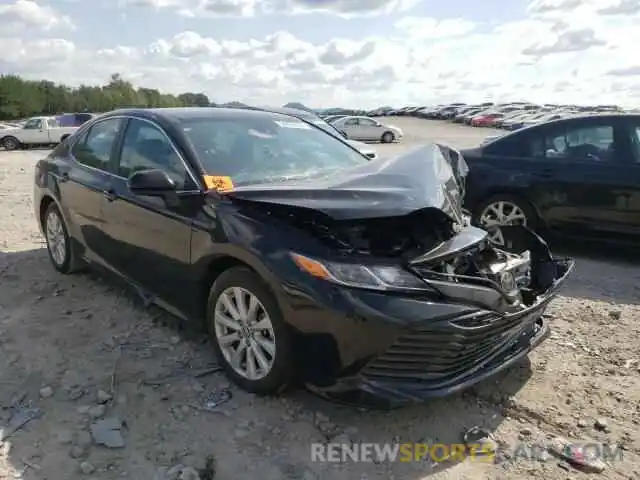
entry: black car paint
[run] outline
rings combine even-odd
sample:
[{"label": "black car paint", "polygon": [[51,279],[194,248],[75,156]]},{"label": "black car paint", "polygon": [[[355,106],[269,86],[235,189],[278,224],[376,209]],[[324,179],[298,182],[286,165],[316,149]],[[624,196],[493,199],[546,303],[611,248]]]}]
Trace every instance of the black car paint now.
[{"label": "black car paint", "polygon": [[[475,212],[483,202],[494,195],[515,195],[531,206],[537,214],[541,230],[548,230],[569,236],[592,236],[599,239],[635,242],[640,234],[640,160],[634,152],[631,142],[632,128],[640,127],[640,115],[614,114],[567,118],[529,127],[500,137],[479,147],[461,151],[470,168],[464,207]],[[525,145],[533,138],[559,128],[591,126],[609,124],[614,128],[615,149],[612,162],[595,162],[589,159],[550,159],[497,153],[512,146]]]},{"label": "black car paint", "polygon": [[[51,201],[59,207],[76,246],[86,259],[120,275],[153,301],[182,318],[204,322],[206,299],[211,283],[222,270],[242,264],[254,270],[272,290],[287,324],[295,334],[294,346],[301,379],[336,392],[376,390],[376,394],[398,401],[449,394],[507,367],[512,359],[526,355],[544,336],[548,328],[540,323],[542,312],[572,268],[572,262],[557,262],[557,274],[522,322],[517,321],[499,334],[504,341],[493,357],[505,357],[505,361],[486,362],[451,378],[427,385],[414,378],[387,379],[362,368],[376,366],[371,362],[389,350],[401,337],[421,328],[440,328],[453,338],[465,333],[456,331],[452,320],[480,315],[512,321],[513,317],[494,309],[501,301],[501,292],[488,286],[456,291],[455,285],[442,285],[442,290],[418,292],[383,292],[344,287],[307,275],[288,258],[289,251],[321,256],[335,253],[303,231],[290,224],[255,212],[254,206],[275,203],[302,206],[304,197],[297,186],[277,191],[271,186],[250,186],[228,194],[206,190],[202,176],[204,172],[193,149],[174,118],[186,110],[118,110],[86,124],[69,140],[36,165],[34,203],[40,226],[44,210]],[[75,162],[70,152],[74,142],[92,125],[107,118],[138,119],[154,123],[167,134],[193,176],[193,187],[164,199],[133,195],[127,186],[127,179],[114,175],[123,138],[124,127],[113,145],[110,172],[102,172]],[[396,213],[406,213],[413,208],[438,209],[446,204],[434,200],[433,179],[424,168],[425,178],[410,181],[387,170],[385,175],[360,176],[360,186],[370,186],[370,194],[385,202],[373,202],[381,212],[392,213],[386,201],[395,202]],[[465,239],[483,242],[486,234],[467,226],[462,233]],[[440,254],[457,253],[461,246],[454,241]],[[185,115],[207,115],[206,109],[189,109]],[[404,197],[423,185],[421,198]],[[404,168],[416,161],[415,157],[395,163]],[[517,340],[531,334],[535,340],[516,345]],[[454,188],[455,178],[448,172],[449,187]],[[430,358],[436,357],[442,349],[434,348]],[[309,197],[317,196],[317,191],[306,190]],[[490,322],[481,328],[492,331]],[[442,295],[448,288],[454,295]],[[450,204],[453,213],[460,207]],[[411,268],[419,268],[419,258]],[[437,149],[426,150],[437,156]],[[325,198],[335,208],[335,201]]]}]

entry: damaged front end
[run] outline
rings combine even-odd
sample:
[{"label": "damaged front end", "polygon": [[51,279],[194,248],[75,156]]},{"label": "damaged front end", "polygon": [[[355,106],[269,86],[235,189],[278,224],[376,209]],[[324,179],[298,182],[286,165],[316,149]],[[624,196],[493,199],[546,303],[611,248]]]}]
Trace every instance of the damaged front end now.
[{"label": "damaged front end", "polygon": [[[375,171],[366,170],[357,175],[318,180],[313,183],[246,189],[233,192],[232,200],[251,216],[278,228],[279,224],[293,227],[322,248],[290,252],[295,256],[313,264],[318,277],[313,279],[320,291],[325,283],[332,284],[333,290],[315,303],[326,305],[342,295],[339,309],[351,302],[345,318],[369,318],[372,325],[391,317],[392,334],[382,340],[370,342],[373,347],[367,352],[352,340],[337,339],[338,349],[340,368],[332,381],[311,389],[322,395],[338,401],[376,406],[388,406],[450,394],[470,386],[516,362],[542,341],[549,331],[543,311],[574,267],[573,259],[555,259],[543,239],[525,227],[503,227],[507,248],[498,248],[489,241],[487,232],[472,226],[465,220],[461,207],[465,164],[462,158],[433,146],[426,161],[423,151],[404,160],[394,160]],[[344,326],[339,325],[326,331],[339,332]],[[368,328],[366,321],[358,321],[359,328]]]}]

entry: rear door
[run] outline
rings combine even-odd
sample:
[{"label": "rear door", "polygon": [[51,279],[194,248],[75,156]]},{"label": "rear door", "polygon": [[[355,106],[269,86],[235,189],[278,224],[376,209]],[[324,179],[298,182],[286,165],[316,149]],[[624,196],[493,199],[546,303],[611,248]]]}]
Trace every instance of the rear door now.
[{"label": "rear door", "polygon": [[103,211],[104,201],[104,193],[110,181],[113,168],[114,150],[124,121],[120,118],[109,118],[96,123],[78,137],[70,148],[71,166],[60,183],[61,195],[72,221],[70,222],[77,230],[76,235],[86,247],[86,255],[95,261],[104,261],[106,256],[109,242],[105,235],[105,227]]}]

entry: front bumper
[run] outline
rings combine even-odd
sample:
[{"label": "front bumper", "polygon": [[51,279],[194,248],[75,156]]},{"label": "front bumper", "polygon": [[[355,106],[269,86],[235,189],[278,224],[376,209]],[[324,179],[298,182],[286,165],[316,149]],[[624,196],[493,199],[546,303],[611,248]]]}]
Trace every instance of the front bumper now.
[{"label": "front bumper", "polygon": [[379,354],[373,356],[353,374],[341,377],[331,385],[320,388],[311,386],[311,390],[327,398],[338,402],[388,408],[431,398],[447,396],[468,388],[516,363],[544,340],[549,334],[548,320],[543,317],[544,311],[575,266],[572,259],[553,260],[557,274],[551,286],[539,296],[537,302],[528,308],[511,314],[502,314],[486,309],[458,309],[434,318],[415,322],[411,325],[401,329]]}]

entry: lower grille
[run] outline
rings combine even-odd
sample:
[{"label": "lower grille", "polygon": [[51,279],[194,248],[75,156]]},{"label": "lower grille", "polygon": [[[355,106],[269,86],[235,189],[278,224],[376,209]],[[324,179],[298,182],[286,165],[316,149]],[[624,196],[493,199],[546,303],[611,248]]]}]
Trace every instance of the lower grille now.
[{"label": "lower grille", "polygon": [[501,316],[492,313],[445,320],[412,330],[400,336],[384,354],[371,361],[363,370],[363,376],[372,379],[427,382],[434,387],[442,386],[473,373],[515,341],[531,323],[534,314]]}]

